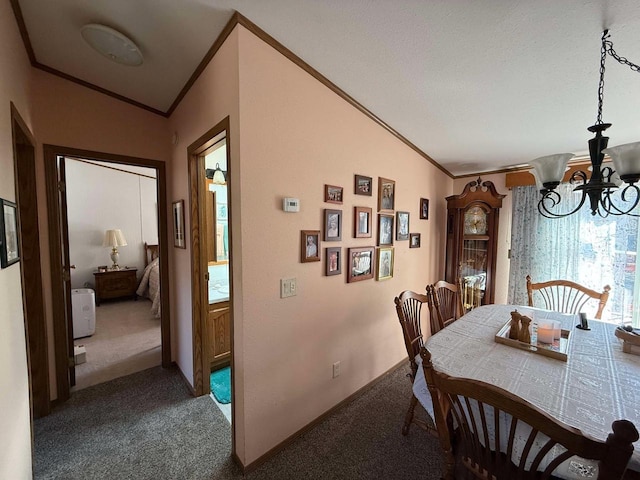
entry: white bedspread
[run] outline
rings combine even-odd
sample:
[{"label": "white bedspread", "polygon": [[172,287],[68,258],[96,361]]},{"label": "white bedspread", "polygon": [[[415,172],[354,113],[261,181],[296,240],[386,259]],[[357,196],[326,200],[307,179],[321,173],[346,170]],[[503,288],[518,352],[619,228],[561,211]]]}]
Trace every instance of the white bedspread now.
[{"label": "white bedspread", "polygon": [[160,318],[160,309],[161,305],[160,296],[159,261],[159,258],[155,258],[145,269],[138,288],[136,292],[138,296],[149,298],[152,302],[151,312],[156,318]]}]

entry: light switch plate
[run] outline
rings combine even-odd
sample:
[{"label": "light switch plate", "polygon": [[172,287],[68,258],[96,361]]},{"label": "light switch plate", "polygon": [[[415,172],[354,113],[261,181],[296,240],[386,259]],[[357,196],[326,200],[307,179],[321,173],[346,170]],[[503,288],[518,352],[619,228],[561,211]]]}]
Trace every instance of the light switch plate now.
[{"label": "light switch plate", "polygon": [[297,289],[296,278],[288,278],[280,280],[280,292],[281,298],[285,298],[295,296],[297,293]]}]

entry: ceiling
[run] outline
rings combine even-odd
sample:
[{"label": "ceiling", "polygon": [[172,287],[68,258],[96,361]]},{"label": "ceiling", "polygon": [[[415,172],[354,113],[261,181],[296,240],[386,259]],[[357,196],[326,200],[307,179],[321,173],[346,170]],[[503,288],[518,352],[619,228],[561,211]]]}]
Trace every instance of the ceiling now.
[{"label": "ceiling", "polygon": [[[454,175],[489,171],[521,165],[538,156],[562,152],[585,153],[590,135],[586,128],[596,122],[601,31],[609,27],[615,51],[640,65],[640,2],[636,0],[448,0],[135,0],[12,0],[19,3],[36,62],[166,113],[236,9],[339,87]],[[640,74],[607,58],[603,121],[612,123],[610,146],[640,140]],[[81,38],[80,29],[85,23],[101,23],[117,29],[136,42],[146,59],[141,67],[129,67],[114,63],[92,50]]]}]

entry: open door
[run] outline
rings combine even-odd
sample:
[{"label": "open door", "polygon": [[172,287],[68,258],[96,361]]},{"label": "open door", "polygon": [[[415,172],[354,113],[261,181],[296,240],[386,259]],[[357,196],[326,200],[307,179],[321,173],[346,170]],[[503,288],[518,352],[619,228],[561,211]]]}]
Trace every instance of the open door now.
[{"label": "open door", "polygon": [[69,253],[68,214],[67,206],[66,185],[65,160],[63,156],[58,156],[58,189],[60,209],[59,216],[61,241],[61,263],[64,301],[65,307],[65,317],[67,328],[67,353],[69,360],[69,382],[71,387],[75,385],[74,337],[72,315],[71,280],[70,270],[76,266],[70,264]]}]

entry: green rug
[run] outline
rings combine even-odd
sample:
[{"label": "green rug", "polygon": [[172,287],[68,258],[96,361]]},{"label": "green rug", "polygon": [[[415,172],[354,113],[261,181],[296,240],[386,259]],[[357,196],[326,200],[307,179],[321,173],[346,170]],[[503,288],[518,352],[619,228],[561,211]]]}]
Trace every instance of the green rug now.
[{"label": "green rug", "polygon": [[227,404],[231,402],[231,367],[226,367],[212,372],[210,376],[210,385],[211,391],[218,402],[222,404]]}]

